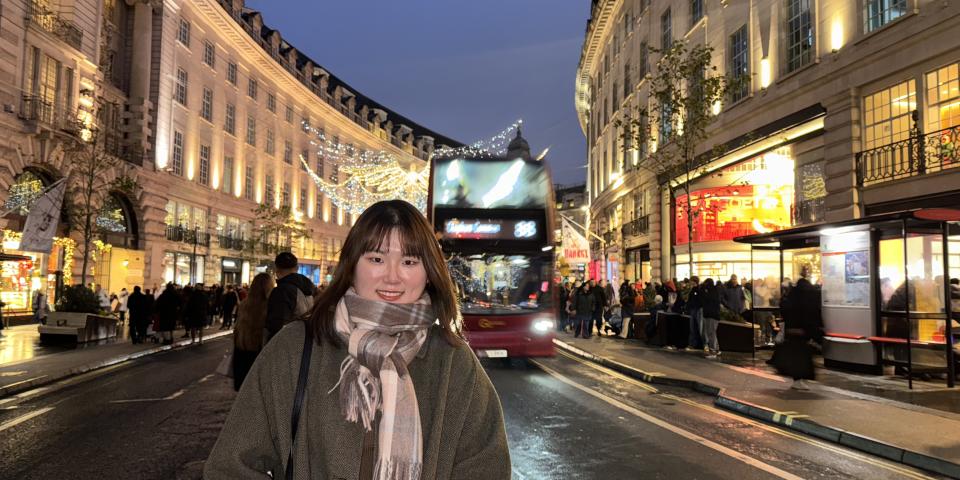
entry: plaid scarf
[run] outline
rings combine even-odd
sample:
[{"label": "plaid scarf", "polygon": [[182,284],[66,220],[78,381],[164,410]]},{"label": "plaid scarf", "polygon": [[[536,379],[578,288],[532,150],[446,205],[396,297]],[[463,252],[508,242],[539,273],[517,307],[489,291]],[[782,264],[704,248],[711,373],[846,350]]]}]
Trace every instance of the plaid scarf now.
[{"label": "plaid scarf", "polygon": [[381,413],[378,438],[377,461],[374,472],[374,479],[418,480],[422,470],[422,427],[414,384],[408,373],[407,366],[417,354],[427,338],[429,327],[436,321],[428,293],[412,304],[400,304],[362,299],[351,287],[338,304],[335,313],[335,330],[348,347],[348,356],[341,365],[339,382],[341,410],[349,422],[361,422],[366,431],[371,431],[377,412]]}]

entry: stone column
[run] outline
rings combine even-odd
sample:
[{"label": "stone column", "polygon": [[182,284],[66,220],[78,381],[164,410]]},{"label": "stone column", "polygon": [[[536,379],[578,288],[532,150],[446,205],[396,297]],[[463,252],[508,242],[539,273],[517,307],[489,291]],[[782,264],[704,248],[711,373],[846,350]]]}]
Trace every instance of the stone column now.
[{"label": "stone column", "polygon": [[829,222],[848,220],[861,217],[862,213],[856,176],[856,154],[861,148],[861,130],[860,97],[858,89],[850,89],[844,93],[825,99],[824,104],[827,111],[824,128],[825,128],[823,153],[825,166],[824,171],[827,194],[825,201],[825,220]]}]

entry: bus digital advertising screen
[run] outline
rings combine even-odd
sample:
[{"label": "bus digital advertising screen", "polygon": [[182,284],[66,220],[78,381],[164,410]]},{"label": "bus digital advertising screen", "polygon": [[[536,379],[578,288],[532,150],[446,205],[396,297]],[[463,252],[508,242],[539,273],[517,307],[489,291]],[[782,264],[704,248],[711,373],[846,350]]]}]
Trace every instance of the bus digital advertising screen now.
[{"label": "bus digital advertising screen", "polygon": [[468,159],[456,158],[447,160],[439,160],[434,165],[433,179],[434,207],[494,209],[499,208],[546,208],[548,199],[549,185],[548,174],[544,165],[539,162],[518,159],[512,160]]},{"label": "bus digital advertising screen", "polygon": [[542,230],[538,221],[527,219],[473,219],[451,218],[442,221],[442,235],[444,239],[499,240],[537,240],[542,238]]}]

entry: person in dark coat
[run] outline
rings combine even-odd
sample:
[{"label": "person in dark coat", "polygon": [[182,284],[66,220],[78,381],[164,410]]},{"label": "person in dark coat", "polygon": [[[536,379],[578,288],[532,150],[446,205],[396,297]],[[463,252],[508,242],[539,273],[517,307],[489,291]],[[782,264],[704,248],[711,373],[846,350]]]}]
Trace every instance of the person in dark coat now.
[{"label": "person in dark coat", "polygon": [[575,337],[590,338],[592,334],[593,322],[594,313],[596,309],[596,296],[593,290],[600,290],[595,286],[591,287],[592,282],[584,282],[580,289],[575,292],[572,307],[575,317]]},{"label": "person in dark coat", "polygon": [[811,284],[807,278],[808,273],[805,267],[801,272],[801,277],[781,304],[781,311],[784,319],[785,341],[777,346],[772,361],[779,373],[792,377],[794,382],[791,388],[802,390],[809,390],[806,381],[816,378],[813,360],[814,351],[810,343],[822,339],[821,293],[819,289]]},{"label": "person in dark coat", "polygon": [[159,329],[165,345],[173,344],[173,333],[180,318],[182,305],[182,297],[171,282],[157,300],[155,305],[157,314],[159,318]]},{"label": "person in dark coat", "polygon": [[559,287],[558,295],[559,297],[558,320],[557,331],[564,331],[568,320],[567,307],[567,303],[570,298],[569,287],[569,281],[564,280]]},{"label": "person in dark coat", "polygon": [[625,279],[619,290],[619,294],[621,307],[621,315],[625,322],[632,319],[636,298],[636,293],[630,280]]},{"label": "person in dark coat", "polygon": [[184,315],[184,325],[188,332],[192,341],[196,340],[205,324],[207,317],[209,308],[209,298],[201,283],[194,288],[185,288],[185,297],[187,300]]},{"label": "person in dark coat", "polygon": [[[603,280],[598,284],[591,280],[590,283],[590,291],[594,297],[595,301],[592,314],[593,322],[597,328],[598,336],[602,332],[604,320],[603,314],[607,304],[607,298],[604,289]],[[588,336],[593,333],[588,331]]]},{"label": "person in dark coat", "polygon": [[127,310],[129,314],[130,322],[130,330],[133,344],[143,343],[145,337],[150,315],[150,303],[148,303],[147,296],[142,293],[140,286],[135,286],[132,293],[127,297]]},{"label": "person in dark coat", "polygon": [[270,293],[267,308],[266,326],[269,336],[268,340],[278,333],[283,326],[297,319],[297,317],[308,312],[298,311],[302,299],[311,299],[316,291],[316,287],[309,278],[297,272],[298,268],[298,258],[290,252],[282,252],[276,256],[274,263],[276,270],[276,286]]},{"label": "person in dark coat", "polygon": [[717,336],[717,329],[719,322],[721,310],[721,295],[720,290],[722,287],[715,284],[713,279],[709,278],[704,281],[699,293],[699,299],[702,310],[702,334],[708,353],[706,358],[711,359],[715,359],[720,355],[720,351]]},{"label": "person in dark coat", "polygon": [[221,330],[232,328],[235,311],[239,303],[239,298],[232,285],[227,287],[227,291],[223,294],[222,305],[222,312],[223,320]]},{"label": "person in dark coat", "polygon": [[690,288],[687,301],[685,306],[686,310],[689,315],[689,324],[688,351],[698,351],[704,349],[703,338],[701,334],[702,328],[702,317],[701,286],[698,276],[692,276],[690,280]]}]

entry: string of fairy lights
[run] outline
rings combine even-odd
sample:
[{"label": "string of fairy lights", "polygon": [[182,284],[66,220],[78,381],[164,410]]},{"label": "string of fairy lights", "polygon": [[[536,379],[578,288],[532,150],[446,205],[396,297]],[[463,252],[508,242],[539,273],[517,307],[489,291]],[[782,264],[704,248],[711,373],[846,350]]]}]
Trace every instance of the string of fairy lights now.
[{"label": "string of fairy lights", "polygon": [[[404,199],[422,211],[426,210],[429,175],[429,166],[419,170],[414,166],[404,169],[396,155],[386,151],[359,151],[351,144],[342,144],[336,136],[329,138],[323,129],[314,127],[304,120],[300,128],[312,135],[311,144],[320,159],[330,159],[335,169],[326,176],[311,167],[309,160],[300,154],[300,163],[321,192],[337,207],[348,213],[360,214],[370,205],[379,201],[394,199]],[[455,149],[444,146],[434,150],[433,157],[470,156],[493,156],[504,152],[515,133],[522,125],[522,120],[517,120],[501,132],[489,138]]]}]

